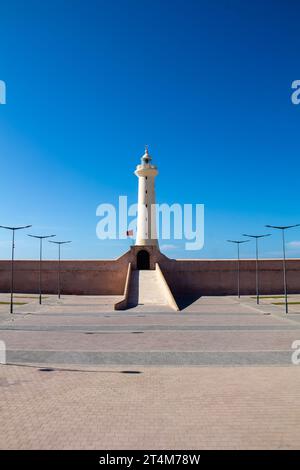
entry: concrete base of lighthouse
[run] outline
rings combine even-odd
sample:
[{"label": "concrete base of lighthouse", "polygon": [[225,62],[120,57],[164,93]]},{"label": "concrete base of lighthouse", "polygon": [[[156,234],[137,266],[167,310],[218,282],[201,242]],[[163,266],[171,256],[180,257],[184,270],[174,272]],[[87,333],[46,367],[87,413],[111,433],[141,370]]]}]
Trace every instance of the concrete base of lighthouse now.
[{"label": "concrete base of lighthouse", "polygon": [[167,259],[159,250],[158,246],[135,245],[131,247],[128,255],[129,261],[123,299],[115,304],[115,310],[123,310],[140,306],[151,308],[155,305],[165,309],[175,310],[179,310],[176,302],[166,280],[160,267],[160,263]]},{"label": "concrete base of lighthouse", "polygon": [[[130,247],[130,256],[132,268],[134,270],[141,269],[145,269],[154,270],[156,263],[159,263],[166,256],[162,255],[162,254],[157,246],[134,245]],[[146,261],[148,258],[148,267],[143,267],[141,261]]]}]

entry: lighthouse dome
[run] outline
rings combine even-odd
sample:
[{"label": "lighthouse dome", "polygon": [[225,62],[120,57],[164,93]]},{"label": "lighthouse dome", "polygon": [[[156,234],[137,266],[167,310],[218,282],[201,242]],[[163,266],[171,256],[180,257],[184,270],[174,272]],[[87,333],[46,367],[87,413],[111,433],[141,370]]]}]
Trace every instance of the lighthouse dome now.
[{"label": "lighthouse dome", "polygon": [[145,150],[145,152],[143,156],[142,155],[141,160],[142,164],[149,164],[149,163],[152,159],[148,152],[148,148],[146,145]]}]

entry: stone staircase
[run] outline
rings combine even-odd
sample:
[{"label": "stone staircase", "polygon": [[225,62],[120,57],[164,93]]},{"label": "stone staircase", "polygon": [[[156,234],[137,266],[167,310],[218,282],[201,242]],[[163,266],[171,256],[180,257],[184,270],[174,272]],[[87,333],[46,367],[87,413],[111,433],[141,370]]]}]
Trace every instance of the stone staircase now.
[{"label": "stone staircase", "polygon": [[132,308],[133,307],[139,305],[149,305],[147,306],[155,305],[168,306],[168,300],[166,296],[163,288],[159,279],[157,270],[137,270],[131,272],[131,278],[129,294],[129,299],[128,306]]}]

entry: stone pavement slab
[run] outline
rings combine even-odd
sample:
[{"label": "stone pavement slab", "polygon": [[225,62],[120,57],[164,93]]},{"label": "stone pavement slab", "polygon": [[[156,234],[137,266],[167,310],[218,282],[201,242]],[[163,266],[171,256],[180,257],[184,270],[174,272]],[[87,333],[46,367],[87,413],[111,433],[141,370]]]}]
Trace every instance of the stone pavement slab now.
[{"label": "stone pavement slab", "polygon": [[139,374],[123,374],[121,368],[107,367],[79,370],[56,370],[52,372],[43,372],[34,367],[1,366],[1,412],[0,449],[300,449],[300,410],[298,400],[300,389],[300,367],[232,367],[138,368]]},{"label": "stone pavement slab", "polygon": [[[266,304],[257,307],[254,300],[248,297],[238,300],[233,297],[201,298],[182,312],[171,313],[158,309],[135,309],[116,313],[112,308],[115,298],[65,296],[59,301],[51,295],[40,307],[35,299],[16,309],[16,313],[0,320],[0,339],[6,342],[8,365],[0,365],[1,398],[0,403],[0,448],[5,449],[211,449],[295,449],[300,447],[300,416],[298,399],[300,391],[300,366],[291,364],[292,342],[300,339],[300,324],[293,314],[285,316],[279,307]],[[139,374],[123,374],[127,370]]]}]

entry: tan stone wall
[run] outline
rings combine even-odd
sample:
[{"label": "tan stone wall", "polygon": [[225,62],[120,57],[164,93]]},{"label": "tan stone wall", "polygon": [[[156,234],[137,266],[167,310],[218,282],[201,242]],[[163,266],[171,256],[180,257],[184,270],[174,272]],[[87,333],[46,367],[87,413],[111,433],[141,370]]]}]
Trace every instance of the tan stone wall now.
[{"label": "tan stone wall", "polygon": [[[166,279],[175,296],[180,296],[186,294],[215,295],[225,295],[236,294],[237,284],[237,264],[236,260],[170,260],[166,258],[160,264]],[[281,294],[283,291],[283,280],[282,261],[268,259],[259,261],[260,275],[260,289],[262,294]],[[247,295],[251,295],[255,293],[255,260],[241,260],[240,265],[240,288],[241,294]],[[287,276],[288,288],[290,293],[300,293],[300,259],[294,259],[292,260],[287,260]]]},{"label": "tan stone wall", "polygon": [[[116,260],[94,261],[85,260],[71,261],[61,261],[61,292],[65,294],[108,295],[119,295],[123,294],[128,264],[127,255]],[[39,265],[38,261],[15,261],[14,278],[15,292],[21,292],[34,293],[38,292],[38,287]],[[57,293],[57,261],[43,261],[42,268],[42,288],[44,293]],[[0,292],[8,292],[10,289],[10,261],[0,261]]]},{"label": "tan stone wall", "polygon": [[[174,296],[179,297],[186,295],[219,295],[236,294],[236,260],[171,260],[152,247],[148,250],[151,256],[151,266],[158,262]],[[134,270],[136,257],[139,247],[132,247],[131,250],[116,260],[93,260],[61,261],[61,279],[62,293],[69,294],[104,295],[123,295],[128,265],[130,261]],[[282,260],[260,260],[260,285],[262,294],[282,294],[283,287]],[[38,261],[15,261],[15,291],[33,293],[38,292]],[[241,294],[255,294],[255,260],[241,260]],[[57,261],[43,261],[43,292],[48,293],[57,293]],[[288,288],[290,293],[300,293],[300,259],[287,260],[287,272]],[[0,261],[0,292],[8,292],[10,288],[10,261]]]}]

